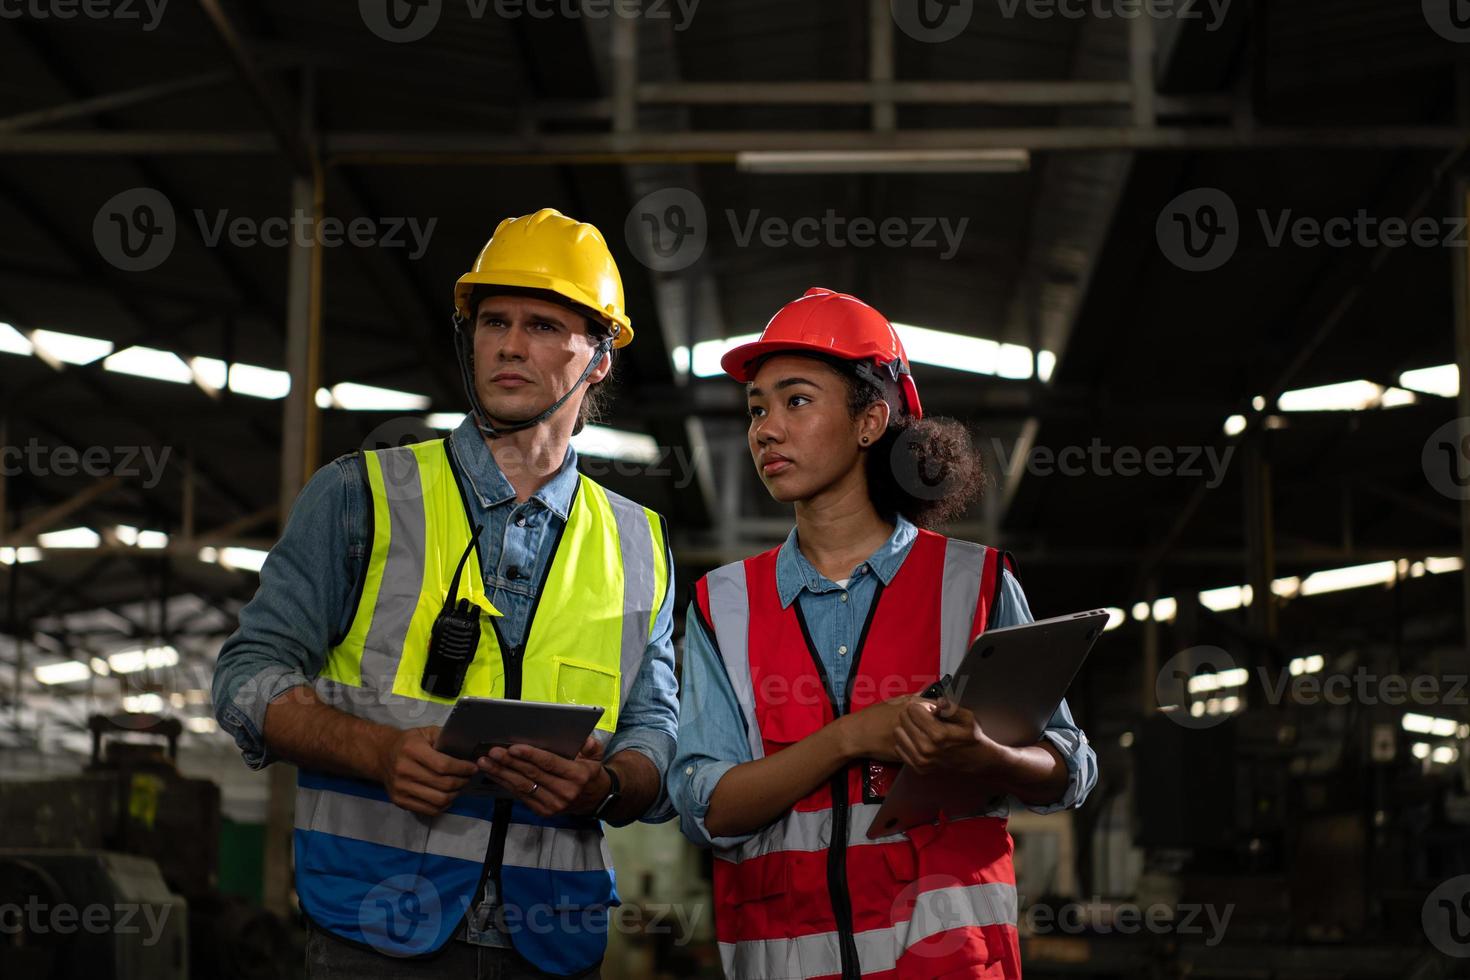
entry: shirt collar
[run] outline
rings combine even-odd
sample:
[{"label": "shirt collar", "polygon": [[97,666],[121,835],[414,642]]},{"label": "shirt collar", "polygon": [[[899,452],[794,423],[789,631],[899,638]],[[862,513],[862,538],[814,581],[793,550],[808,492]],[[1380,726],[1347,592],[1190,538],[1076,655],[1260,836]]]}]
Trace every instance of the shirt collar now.
[{"label": "shirt collar", "polygon": [[[783,607],[788,607],[803,588],[816,594],[839,588],[819,572],[800,551],[796,529],[793,528],[778,552],[776,567],[778,594]],[[911,545],[917,536],[917,527],[901,515],[896,515],[894,529],[890,537],[864,562],[886,586],[890,583],[901,567]]]},{"label": "shirt collar", "polygon": [[[467,415],[449,436],[451,448],[469,485],[481,506],[487,509],[515,501],[515,490],[496,462],[471,415]],[[532,497],[562,520],[567,520],[579,479],[576,451],[568,445],[561,467]]]}]

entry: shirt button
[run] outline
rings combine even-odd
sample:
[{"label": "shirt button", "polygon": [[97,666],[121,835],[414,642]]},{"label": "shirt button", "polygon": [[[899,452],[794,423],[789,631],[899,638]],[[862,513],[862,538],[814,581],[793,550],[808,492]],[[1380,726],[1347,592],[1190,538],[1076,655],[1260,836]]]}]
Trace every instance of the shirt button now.
[{"label": "shirt button", "polygon": [[841,645],[838,649],[839,655],[845,655],[848,651],[848,647],[845,645]]},{"label": "shirt button", "polygon": [[692,776],[694,773],[694,767],[688,766],[685,770],[686,775]]},{"label": "shirt button", "polygon": [[844,603],[848,601],[848,594],[845,590],[840,597],[840,601]]},{"label": "shirt button", "polygon": [[517,566],[512,566],[507,569],[507,578],[511,580],[519,580],[522,576],[522,570]]},{"label": "shirt button", "polygon": [[525,527],[527,522],[525,516],[521,516],[516,519],[516,527]]}]

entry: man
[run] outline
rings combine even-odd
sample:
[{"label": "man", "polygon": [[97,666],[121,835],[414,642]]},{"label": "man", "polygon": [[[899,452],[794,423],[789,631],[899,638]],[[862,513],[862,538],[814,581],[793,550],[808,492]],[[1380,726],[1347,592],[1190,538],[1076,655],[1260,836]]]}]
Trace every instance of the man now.
[{"label": "man", "polygon": [[[660,821],[673,815],[661,783],[674,747],[676,716],[669,551],[662,519],[578,474],[570,439],[584,424],[591,388],[608,377],[613,350],[633,340],[618,270],[598,229],[545,209],[503,222],[455,290],[455,345],[472,412],[449,438],[345,456],[319,471],[299,496],[281,539],[262,568],[260,587],[220,654],[213,689],[217,715],[255,769],[279,757],[299,765],[295,842],[297,892],[309,923],[308,972],[319,977],[595,976],[606,945],[607,907],[618,902],[600,822]],[[435,751],[439,728],[460,695],[602,705],[602,719],[575,761],[519,744],[468,763]],[[460,793],[478,772],[512,798]]]}]

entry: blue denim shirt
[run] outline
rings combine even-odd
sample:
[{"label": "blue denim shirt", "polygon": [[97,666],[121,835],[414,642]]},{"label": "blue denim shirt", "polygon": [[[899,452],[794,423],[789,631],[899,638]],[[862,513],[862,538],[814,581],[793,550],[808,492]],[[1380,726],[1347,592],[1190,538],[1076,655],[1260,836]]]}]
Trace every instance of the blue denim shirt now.
[{"label": "blue denim shirt", "polygon": [[[668,775],[669,793],[680,815],[683,834],[700,846],[731,847],[750,839],[754,833],[712,839],[704,822],[715,787],[729,769],[752,760],[742,713],[720,657],[691,604],[687,613],[678,748]],[[801,553],[794,528],[779,551],[776,564],[778,594],[784,608],[797,600],[834,692],[844,691],[852,657],[880,580],[886,587],[897,573],[917,535],[916,527],[900,515],[889,539],[853,571],[845,589],[823,576]],[[1040,814],[1080,806],[1097,781],[1097,758],[1084,733],[1076,726],[1064,699],[1043,734],[1059,751],[1068,769],[1069,783],[1061,799],[1052,804],[1027,807]],[[1001,604],[995,614],[995,626],[1011,626],[1033,621],[1019,581],[1005,569]]]},{"label": "blue denim shirt", "polygon": [[[368,492],[353,456],[342,457],[319,470],[296,500],[285,529],[262,567],[258,592],[241,611],[239,627],[221,648],[211,689],[218,723],[235,738],[248,766],[257,770],[275,760],[262,736],[266,708],[273,699],[292,687],[308,684],[322,669],[328,649],[349,631],[353,615],[355,586],[371,548]],[[472,523],[482,524],[480,547],[487,598],[503,615],[498,624],[508,643],[523,644],[535,600],[535,589],[553,555],[556,526],[566,521],[577,482],[577,454],[569,447],[560,471],[522,504],[468,416],[448,437],[461,472]],[[608,757],[624,750],[639,751],[664,773],[673,755],[677,721],[677,684],[672,643],[672,582],[655,618],[653,634],[606,751]],[[674,816],[664,791],[642,819],[659,823]]]}]

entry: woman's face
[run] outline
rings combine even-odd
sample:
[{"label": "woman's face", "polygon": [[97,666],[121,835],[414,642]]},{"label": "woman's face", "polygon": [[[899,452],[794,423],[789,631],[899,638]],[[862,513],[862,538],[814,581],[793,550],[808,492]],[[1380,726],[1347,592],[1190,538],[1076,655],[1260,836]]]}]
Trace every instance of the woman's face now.
[{"label": "woman's face", "polygon": [[750,423],[747,441],[759,475],[774,499],[786,503],[810,499],[861,468],[860,439],[866,435],[872,443],[882,431],[872,412],[864,412],[855,420],[849,413],[849,385],[835,369],[818,359],[785,354],[768,357],[746,389]]}]

